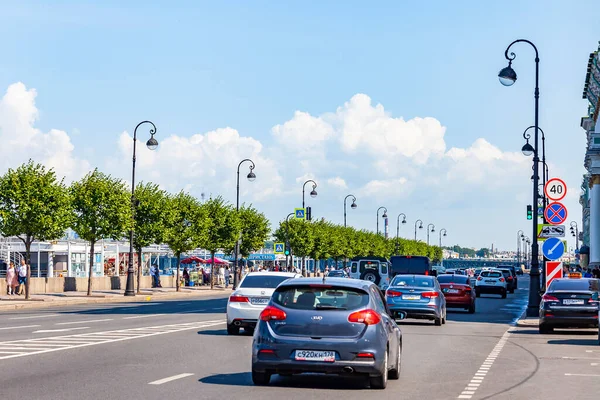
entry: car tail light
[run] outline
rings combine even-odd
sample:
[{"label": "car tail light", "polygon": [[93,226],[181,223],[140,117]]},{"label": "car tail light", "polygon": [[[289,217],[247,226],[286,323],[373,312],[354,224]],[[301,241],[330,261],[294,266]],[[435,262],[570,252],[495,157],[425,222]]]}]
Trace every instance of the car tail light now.
[{"label": "car tail light", "polygon": [[427,269],[425,272],[426,277],[427,276],[429,275],[429,271]]},{"label": "car tail light", "polygon": [[357,358],[365,358],[374,359],[374,355],[373,353],[365,352],[363,353],[359,353],[357,354]]},{"label": "car tail light", "polygon": [[275,354],[275,350],[271,349],[262,349],[257,353],[262,354]]},{"label": "car tail light", "polygon": [[589,299],[588,302],[589,304],[594,305],[598,305],[600,303],[599,300],[595,299]]},{"label": "car tail light", "polygon": [[229,299],[230,302],[249,302],[249,298],[245,296],[232,295]]},{"label": "car tail light", "polygon": [[380,315],[375,311],[371,309],[366,309],[349,314],[348,320],[349,322],[358,323],[363,323],[366,325],[374,325],[378,324],[381,320]]},{"label": "car tail light", "polygon": [[286,317],[286,313],[282,310],[276,307],[272,306],[268,306],[261,312],[260,317],[261,321],[281,320],[285,320],[287,316]]},{"label": "car tail light", "polygon": [[472,290],[470,286],[466,286],[463,290],[467,292],[470,292]]},{"label": "car tail light", "polygon": [[439,293],[437,292],[423,292],[421,293],[422,297],[429,298],[435,298],[439,297]]},{"label": "car tail light", "polygon": [[544,294],[541,300],[544,302],[558,302],[559,300],[559,299],[553,296],[546,294]]},{"label": "car tail light", "polygon": [[400,292],[392,290],[388,290],[386,293],[387,296],[390,297],[397,297],[402,296],[402,292]]},{"label": "car tail light", "polygon": [[503,278],[499,278],[500,283],[501,282],[504,282],[506,280]]},{"label": "car tail light", "polygon": [[479,281],[483,280],[483,279],[480,275],[478,278],[477,276],[477,281]]},{"label": "car tail light", "polygon": [[510,276],[509,275],[508,280],[513,280],[513,278],[514,277]]}]

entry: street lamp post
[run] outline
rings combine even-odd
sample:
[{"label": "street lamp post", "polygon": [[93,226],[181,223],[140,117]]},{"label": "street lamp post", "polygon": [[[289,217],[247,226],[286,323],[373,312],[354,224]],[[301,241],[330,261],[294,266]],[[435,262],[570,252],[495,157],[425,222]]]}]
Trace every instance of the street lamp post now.
[{"label": "street lamp post", "polygon": [[[289,218],[294,215],[296,215],[293,213],[289,213],[286,218],[286,241],[285,245],[286,247],[289,242]],[[292,253],[291,244],[290,247],[289,262],[286,254],[286,263],[287,271],[290,272],[290,268],[290,264],[293,264],[293,257]],[[294,265],[291,265],[292,269]]]},{"label": "street lamp post", "polygon": [[[240,168],[243,163],[248,162],[252,165],[249,166],[249,172],[247,176],[248,181],[252,182],[256,179],[256,175],[253,171],[255,167],[254,162],[250,159],[244,159],[238,164],[237,171],[236,201],[236,211],[239,211],[240,182]],[[233,290],[237,289],[237,285],[239,280],[239,263],[238,259],[240,240],[239,236],[235,246],[234,263],[234,275]]]},{"label": "street lamp post", "polygon": [[521,261],[521,241],[524,234],[525,233],[521,230],[520,229],[517,233],[517,260],[518,266],[520,269]]},{"label": "street lamp post", "polygon": [[576,221],[572,221],[570,224],[570,229],[571,233],[576,239],[576,249],[579,249],[579,234],[578,225]]},{"label": "street lamp post", "polygon": [[[151,136],[146,143],[148,149],[155,150],[158,146],[158,142],[154,137],[157,130],[155,125],[150,121],[142,121],[134,128],[133,143],[132,174],[131,189],[131,196],[132,218],[135,218],[135,211],[136,207],[135,196],[135,176],[136,156],[136,152],[137,130],[140,125],[148,123],[152,126],[149,131]],[[134,257],[134,225],[133,223],[129,233],[130,244],[129,259],[129,263],[127,272],[126,289],[124,293],[125,296],[135,296],[134,283],[134,267],[133,263]],[[140,264],[137,268],[141,268]]]},{"label": "street lamp post", "polygon": [[352,197],[353,200],[352,201],[351,208],[353,209],[357,209],[356,198],[354,195],[350,194],[344,198],[344,227],[348,226],[347,225],[346,220],[346,202],[349,197]]},{"label": "street lamp post", "polygon": [[317,196],[316,187],[317,187],[317,183],[313,180],[310,180],[310,179],[305,182],[304,181],[302,192],[302,208],[305,208],[305,185],[312,181],[313,185],[312,189],[310,193],[310,196],[314,198]]},{"label": "street lamp post", "polygon": [[442,231],[445,238],[447,235],[447,230],[444,228],[442,228],[439,232],[439,247],[442,248]]},{"label": "street lamp post", "polygon": [[406,224],[406,216],[404,213],[400,213],[397,218],[397,225],[396,244],[396,253],[398,256],[399,252],[399,233],[400,219],[401,215],[403,217],[402,224]]},{"label": "street lamp post", "polygon": [[377,234],[379,234],[379,211],[383,209],[384,211],[382,218],[387,218],[387,208],[382,206],[377,209],[377,219],[376,217],[377,225]]},{"label": "street lamp post", "polygon": [[[435,232],[435,225],[431,223],[427,225],[427,245],[429,245],[429,239],[430,235],[428,234]],[[431,225],[431,230],[429,229],[430,227]]]},{"label": "street lamp post", "polygon": [[415,221],[414,239],[416,242],[417,238],[417,225],[419,224],[418,228],[421,229],[423,229],[423,221],[419,219]]},{"label": "street lamp post", "polygon": [[[538,174],[539,166],[538,148],[539,114],[539,55],[537,47],[530,40],[519,39],[512,42],[505,50],[505,57],[509,62],[508,66],[502,69],[498,75],[500,82],[505,86],[511,86],[517,79],[517,74],[512,68],[512,62],[516,57],[514,52],[509,53],[510,48],[516,43],[522,42],[527,43],[532,46],[535,51],[535,82],[534,97],[535,101],[534,108],[534,147],[528,144],[523,147],[523,152],[532,150],[533,156],[534,173],[533,180],[533,205],[537,208],[538,200],[538,184],[539,178]],[[539,305],[541,300],[540,293],[540,273],[538,256],[539,252],[537,239],[538,217],[532,218],[532,234],[534,239],[532,243],[531,254],[530,285],[527,313],[528,316],[539,316]]]}]

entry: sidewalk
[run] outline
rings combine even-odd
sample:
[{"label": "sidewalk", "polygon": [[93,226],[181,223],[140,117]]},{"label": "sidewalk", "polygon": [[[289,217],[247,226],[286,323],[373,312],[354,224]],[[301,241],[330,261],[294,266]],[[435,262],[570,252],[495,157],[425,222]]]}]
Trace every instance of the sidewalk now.
[{"label": "sidewalk", "polygon": [[124,296],[124,290],[93,291],[91,296],[87,296],[85,292],[76,292],[48,293],[40,295],[33,294],[29,300],[25,300],[24,296],[10,296],[4,295],[0,296],[0,311],[4,311],[36,308],[55,307],[85,304],[118,303],[165,300],[169,299],[203,297],[214,295],[214,296],[225,297],[231,293],[231,288],[226,289],[217,285],[212,291],[207,285],[206,287],[181,287],[178,293],[175,288],[150,288],[142,289],[141,294],[134,296]]}]

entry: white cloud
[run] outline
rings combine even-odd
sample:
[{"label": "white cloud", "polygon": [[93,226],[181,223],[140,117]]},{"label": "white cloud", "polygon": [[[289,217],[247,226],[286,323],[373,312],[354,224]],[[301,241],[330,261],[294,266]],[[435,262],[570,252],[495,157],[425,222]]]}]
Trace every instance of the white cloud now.
[{"label": "white cloud", "polygon": [[345,180],[342,178],[338,176],[337,177],[331,178],[327,180],[327,183],[331,186],[342,189],[346,189],[348,187]]}]

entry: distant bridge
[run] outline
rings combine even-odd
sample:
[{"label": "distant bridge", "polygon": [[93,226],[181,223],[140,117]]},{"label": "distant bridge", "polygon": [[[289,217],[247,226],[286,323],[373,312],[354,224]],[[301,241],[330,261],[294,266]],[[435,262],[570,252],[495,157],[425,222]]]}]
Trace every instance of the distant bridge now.
[{"label": "distant bridge", "polygon": [[474,268],[493,267],[497,267],[501,265],[506,265],[517,266],[517,261],[510,259],[484,259],[486,258],[478,259],[443,259],[443,266],[446,268]]}]

